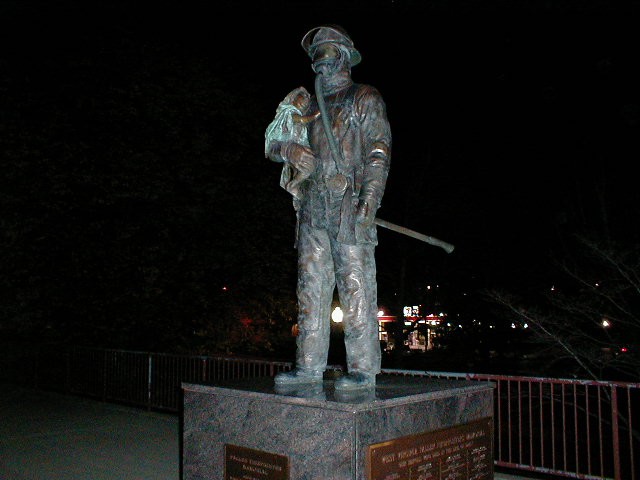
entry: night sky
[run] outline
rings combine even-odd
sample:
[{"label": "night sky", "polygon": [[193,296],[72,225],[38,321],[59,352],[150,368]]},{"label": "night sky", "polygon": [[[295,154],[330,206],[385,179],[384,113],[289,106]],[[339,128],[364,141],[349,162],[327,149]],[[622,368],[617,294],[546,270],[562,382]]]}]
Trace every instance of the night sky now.
[{"label": "night sky", "polygon": [[[94,125],[92,116],[55,115],[71,103],[76,110],[89,109],[100,88],[124,90],[119,94],[135,96],[123,77],[176,78],[175,96],[194,90],[183,81],[191,74],[180,69],[195,65],[210,78],[212,88],[230,92],[229,108],[250,112],[254,122],[238,124],[229,119],[198,125],[198,117],[190,118],[191,131],[211,127],[211,138],[199,149],[199,156],[211,159],[188,178],[213,176],[229,166],[215,163],[224,142],[242,143],[243,156],[238,161],[238,196],[250,191],[254,204],[289,206],[286,192],[277,189],[280,168],[264,159],[262,135],[282,97],[301,84],[312,92],[314,75],[299,42],[308,29],[328,22],[342,25],[351,35],[364,60],[351,71],[355,81],[377,86],[386,102],[394,139],[390,176],[379,217],[455,244],[454,254],[379,229],[378,265],[381,299],[391,302],[399,287],[398,272],[406,266],[406,284],[440,283],[461,292],[468,288],[503,287],[526,289],[546,288],[555,281],[548,264],[569,254],[567,241],[574,233],[585,232],[633,243],[638,241],[638,192],[634,167],[638,157],[637,2],[505,2],[493,0],[482,2],[334,2],[298,7],[285,1],[253,8],[239,2],[103,2],[2,2],[0,8],[1,70],[0,98],[5,134],[11,134],[9,167],[14,173],[22,168],[17,156],[15,118],[36,132],[40,117],[71,125],[66,132],[83,132],[80,138],[65,137],[43,149],[27,139],[21,143],[40,162],[61,162],[54,152],[64,150],[64,161],[73,162],[78,205],[90,198],[96,176],[112,167],[92,168],[84,191],[74,155],[125,144],[123,137],[135,137],[138,132],[126,130],[121,106],[95,102],[103,112]],[[286,259],[293,241],[293,209],[259,231],[253,241],[278,235]],[[121,162],[142,162],[134,140],[117,153],[128,157]],[[176,189],[168,203],[184,204],[193,200]],[[148,166],[154,171],[173,168],[170,157]],[[154,141],[152,130],[140,133],[138,142]],[[275,188],[260,188],[255,175],[271,183]],[[76,208],[78,222],[87,221],[80,208]],[[56,180],[38,178],[34,167],[34,183]],[[233,236],[218,224],[220,236]],[[17,214],[7,203],[2,211]],[[263,255],[281,255],[271,249]],[[29,111],[21,113],[25,101]]]}]

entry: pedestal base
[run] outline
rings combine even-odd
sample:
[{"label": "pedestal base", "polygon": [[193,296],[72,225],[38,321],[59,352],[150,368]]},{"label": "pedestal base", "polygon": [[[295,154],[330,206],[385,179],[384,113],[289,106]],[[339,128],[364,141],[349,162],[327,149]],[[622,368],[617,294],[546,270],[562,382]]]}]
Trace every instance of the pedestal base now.
[{"label": "pedestal base", "polygon": [[451,479],[488,480],[493,478],[492,440],[493,436],[493,385],[489,383],[379,375],[375,389],[347,394],[334,390],[333,381],[307,386],[282,389],[274,387],[273,378],[258,378],[212,385],[184,384],[183,461],[183,478],[187,480],[394,480],[412,479],[427,480]]}]

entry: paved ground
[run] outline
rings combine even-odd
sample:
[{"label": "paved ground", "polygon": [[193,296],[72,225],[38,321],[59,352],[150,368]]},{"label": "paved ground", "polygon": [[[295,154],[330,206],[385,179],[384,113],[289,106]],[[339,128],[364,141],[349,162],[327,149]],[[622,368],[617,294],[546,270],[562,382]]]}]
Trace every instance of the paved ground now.
[{"label": "paved ground", "polygon": [[0,480],[179,480],[179,420],[177,416],[151,412],[86,399],[43,392],[26,390],[0,384]]},{"label": "paved ground", "polygon": [[[28,390],[0,384],[0,480],[179,480],[179,418],[173,415],[152,412],[92,400],[46,392]],[[520,477],[496,473],[495,480],[520,480]]]}]

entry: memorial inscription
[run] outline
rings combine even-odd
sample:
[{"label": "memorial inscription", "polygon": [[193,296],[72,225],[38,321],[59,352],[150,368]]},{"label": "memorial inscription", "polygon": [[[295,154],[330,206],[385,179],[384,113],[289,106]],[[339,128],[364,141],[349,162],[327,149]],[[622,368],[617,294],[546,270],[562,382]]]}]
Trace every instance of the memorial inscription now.
[{"label": "memorial inscription", "polygon": [[493,479],[492,446],[492,418],[485,419],[437,431],[403,437],[369,446],[367,453],[367,471],[369,480],[399,480],[403,479],[420,480],[488,480]]},{"label": "memorial inscription", "polygon": [[289,480],[289,461],[288,457],[276,454],[229,444],[225,444],[225,480]]}]

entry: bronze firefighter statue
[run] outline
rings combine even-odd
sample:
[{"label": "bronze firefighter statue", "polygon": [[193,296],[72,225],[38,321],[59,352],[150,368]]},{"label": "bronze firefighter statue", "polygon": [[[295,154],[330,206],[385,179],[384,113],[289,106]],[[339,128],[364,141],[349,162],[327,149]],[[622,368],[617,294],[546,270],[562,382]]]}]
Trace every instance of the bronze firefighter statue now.
[{"label": "bronze firefighter statue", "polygon": [[354,83],[351,77],[351,68],[360,62],[361,58],[352,41],[343,29],[337,26],[328,25],[312,29],[303,37],[302,46],[312,60],[312,67],[316,75],[316,90],[309,102],[297,102],[298,127],[307,127],[305,142],[274,133],[271,127],[265,135],[267,157],[276,162],[284,162],[281,185],[292,193],[298,221],[296,240],[298,255],[298,327],[296,365],[292,371],[279,374],[274,378],[277,385],[292,385],[322,381],[329,349],[331,303],[336,285],[344,316],[345,343],[348,373],[336,380],[335,389],[344,390],[374,387],[381,365],[380,343],[378,338],[376,269],[374,250],[377,243],[375,216],[382,200],[390,164],[391,134],[384,102],[379,92],[372,86]]}]

